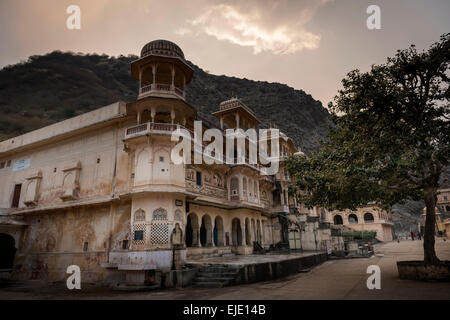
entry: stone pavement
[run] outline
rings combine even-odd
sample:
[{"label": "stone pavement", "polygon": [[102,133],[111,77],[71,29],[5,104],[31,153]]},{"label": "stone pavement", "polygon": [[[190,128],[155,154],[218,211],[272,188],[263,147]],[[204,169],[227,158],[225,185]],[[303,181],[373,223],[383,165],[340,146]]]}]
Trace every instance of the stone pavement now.
[{"label": "stone pavement", "polygon": [[[231,287],[208,289],[187,288],[183,289],[169,289],[151,292],[126,293],[114,292],[107,288],[83,285],[81,290],[77,292],[67,290],[60,284],[43,287],[36,283],[26,283],[6,288],[0,288],[0,299],[137,299],[148,299],[152,300],[167,299],[184,299],[195,300],[220,299],[241,300],[264,299],[278,299],[282,300],[295,299],[450,299],[450,283],[420,282],[398,279],[396,260],[423,260],[422,241],[409,241],[393,242],[381,245],[375,247],[375,256],[365,259],[330,260],[316,267],[309,272],[297,274],[283,279]],[[381,270],[381,290],[369,290],[366,286],[366,281],[369,276],[366,272],[368,265],[378,265]],[[450,241],[445,242],[441,239],[437,239],[436,246],[438,256],[443,260],[450,260]]]}]

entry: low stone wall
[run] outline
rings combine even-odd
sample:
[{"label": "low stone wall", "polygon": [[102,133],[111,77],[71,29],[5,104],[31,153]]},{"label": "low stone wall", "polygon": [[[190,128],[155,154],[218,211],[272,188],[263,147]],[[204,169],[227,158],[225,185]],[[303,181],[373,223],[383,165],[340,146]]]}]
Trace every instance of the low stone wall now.
[{"label": "low stone wall", "polygon": [[321,253],[313,255],[283,260],[283,261],[261,263],[243,266],[240,270],[240,277],[236,280],[236,284],[251,283],[260,281],[264,281],[281,278],[289,275],[298,273],[301,269],[307,269],[320,264],[327,260],[327,253]]},{"label": "low stone wall", "polygon": [[450,261],[444,261],[439,265],[427,265],[422,261],[398,261],[397,266],[399,274],[399,278],[403,280],[433,281],[439,281],[450,282]]}]

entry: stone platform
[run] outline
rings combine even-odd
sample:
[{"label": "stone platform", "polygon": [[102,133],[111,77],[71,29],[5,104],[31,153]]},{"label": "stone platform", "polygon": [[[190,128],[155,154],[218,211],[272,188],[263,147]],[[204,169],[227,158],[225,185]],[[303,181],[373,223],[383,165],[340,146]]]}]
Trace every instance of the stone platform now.
[{"label": "stone platform", "polygon": [[[246,283],[250,283],[280,278],[303,271],[322,263],[327,260],[327,252],[303,252],[301,253],[279,254],[272,253],[261,255],[243,255],[215,257],[187,260],[186,263],[191,266],[200,270],[201,278],[204,282],[211,286],[216,286],[213,284],[218,284],[222,278],[221,273],[229,275],[234,272],[236,275],[234,279],[229,279],[226,285],[236,285]],[[197,285],[200,283],[193,281]]]}]

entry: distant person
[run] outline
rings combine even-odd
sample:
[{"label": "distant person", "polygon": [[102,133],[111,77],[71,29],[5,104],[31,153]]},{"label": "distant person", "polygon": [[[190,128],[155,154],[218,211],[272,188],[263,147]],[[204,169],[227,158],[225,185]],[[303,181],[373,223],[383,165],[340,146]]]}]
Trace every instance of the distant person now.
[{"label": "distant person", "polygon": [[420,239],[421,241],[421,235],[420,231],[417,235],[419,241]]},{"label": "distant person", "polygon": [[411,230],[411,238],[414,242],[414,234]]}]

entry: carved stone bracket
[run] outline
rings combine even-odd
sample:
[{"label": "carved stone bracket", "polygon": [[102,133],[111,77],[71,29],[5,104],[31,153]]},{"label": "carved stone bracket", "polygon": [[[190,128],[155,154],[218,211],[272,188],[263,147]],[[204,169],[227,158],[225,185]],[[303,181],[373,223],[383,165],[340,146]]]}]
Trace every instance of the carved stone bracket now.
[{"label": "carved stone bracket", "polygon": [[59,197],[64,201],[74,200],[78,199],[80,187],[79,182],[80,177],[81,165],[80,161],[77,161],[66,167],[62,170],[64,174],[62,184],[63,194]]},{"label": "carved stone bracket", "polygon": [[42,178],[42,171],[38,170],[26,178],[27,182],[24,203],[27,206],[36,206],[39,198],[39,191]]}]

